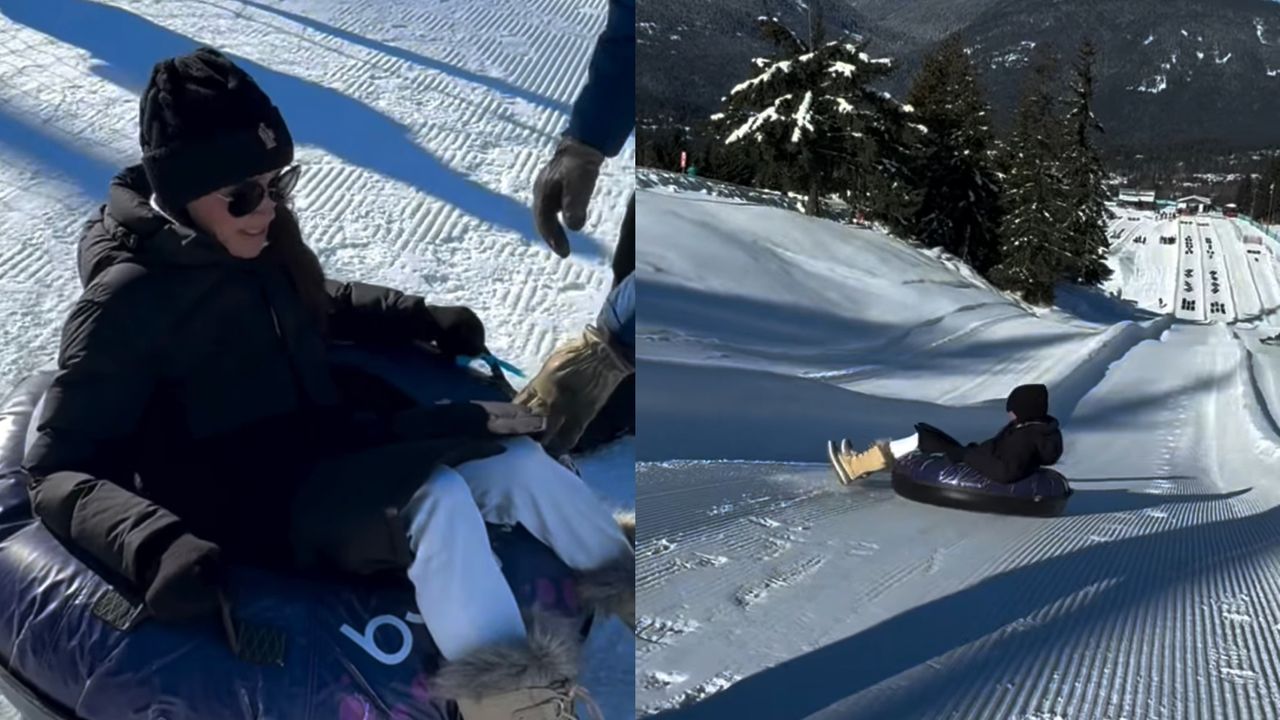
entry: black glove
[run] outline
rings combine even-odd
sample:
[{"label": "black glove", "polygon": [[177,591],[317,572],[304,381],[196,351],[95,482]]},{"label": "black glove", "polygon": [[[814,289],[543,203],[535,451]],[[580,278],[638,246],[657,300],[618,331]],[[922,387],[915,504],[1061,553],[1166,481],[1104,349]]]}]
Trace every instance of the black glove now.
[{"label": "black glove", "polygon": [[219,547],[189,534],[185,534],[178,537],[165,551],[159,560],[146,590],[145,602],[152,615],[160,621],[179,622],[215,614],[220,608],[220,596],[225,574],[220,558]]},{"label": "black glove", "polygon": [[427,310],[436,326],[433,334],[430,338],[443,353],[452,356],[479,356],[488,352],[485,342],[485,329],[481,320],[471,309],[464,306],[428,306]]},{"label": "black glove", "polygon": [[556,216],[562,212],[565,223],[571,230],[578,231],[584,226],[588,207],[604,157],[601,152],[575,139],[566,137],[559,144],[553,157],[539,173],[535,181],[533,211],[538,232],[555,253],[563,259],[571,253],[564,229]]},{"label": "black glove", "polygon": [[522,405],[501,402],[473,401],[472,402],[448,403],[417,407],[398,414],[392,422],[393,431],[403,439],[426,439],[431,437],[464,435],[481,436],[501,435],[506,436],[531,435],[543,432],[547,426],[547,418],[532,411]]}]

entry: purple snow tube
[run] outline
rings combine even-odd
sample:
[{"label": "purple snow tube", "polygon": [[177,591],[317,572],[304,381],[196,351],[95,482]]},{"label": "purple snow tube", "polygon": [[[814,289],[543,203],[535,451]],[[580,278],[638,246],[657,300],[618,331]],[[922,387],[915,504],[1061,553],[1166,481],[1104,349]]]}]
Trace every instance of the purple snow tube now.
[{"label": "purple snow tube", "polygon": [[[156,720],[264,718],[306,720],[454,720],[457,707],[429,695],[426,683],[441,659],[419,616],[408,580],[365,585],[289,577],[250,568],[232,568],[230,591],[242,633],[240,654],[234,654],[216,621],[175,627],[148,620],[136,623],[130,613],[137,606],[110,588],[32,517],[21,460],[31,440],[32,418],[54,373],[42,370],[25,379],[0,405],[0,693],[17,707],[25,720]],[[519,527],[490,529],[494,550],[522,608],[536,607],[582,620],[584,633],[589,620],[579,608],[571,573],[552,552]],[[356,365],[388,379],[423,402],[435,397],[506,399],[499,386],[451,363],[349,348],[336,361]]]},{"label": "purple snow tube", "polygon": [[1055,470],[1043,468],[1016,483],[996,483],[964,463],[953,463],[942,454],[926,454],[916,451],[895,460],[892,475],[893,489],[901,496],[919,502],[982,512],[1044,516],[1058,515],[1063,511],[1072,492],[1066,478]]}]

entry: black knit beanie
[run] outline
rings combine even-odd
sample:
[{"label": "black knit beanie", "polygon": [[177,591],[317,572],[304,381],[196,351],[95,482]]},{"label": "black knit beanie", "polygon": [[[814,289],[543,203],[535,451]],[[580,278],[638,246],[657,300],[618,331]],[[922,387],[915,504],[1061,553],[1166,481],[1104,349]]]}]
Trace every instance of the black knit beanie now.
[{"label": "black knit beanie", "polygon": [[1019,420],[1032,420],[1044,417],[1048,414],[1048,394],[1047,387],[1042,384],[1020,385],[1012,390],[1007,399],[1006,409],[1014,413]]},{"label": "black knit beanie", "polygon": [[191,54],[157,62],[140,101],[140,140],[145,171],[161,207],[178,217],[185,217],[186,203],[214,191],[291,164],[294,156],[293,141],[283,118],[269,98],[248,75],[217,50],[203,46]]}]

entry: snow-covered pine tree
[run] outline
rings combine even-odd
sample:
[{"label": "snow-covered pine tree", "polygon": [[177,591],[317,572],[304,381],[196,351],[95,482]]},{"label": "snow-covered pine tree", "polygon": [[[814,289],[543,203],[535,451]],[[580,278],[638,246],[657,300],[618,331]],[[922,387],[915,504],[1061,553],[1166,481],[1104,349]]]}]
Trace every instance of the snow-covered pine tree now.
[{"label": "snow-covered pine tree", "polygon": [[1007,149],[1008,174],[1004,185],[1003,205],[1007,212],[1001,227],[1001,261],[988,276],[998,286],[1018,293],[1028,302],[1050,305],[1054,296],[1054,287],[1070,257],[1065,228],[1070,218],[1068,190],[1062,167],[1062,123],[1056,114],[1056,60],[1048,52],[1039,52],[1034,62],[1031,76],[1023,94]]},{"label": "snow-covered pine tree", "polygon": [[1088,286],[1096,286],[1110,277],[1113,272],[1106,262],[1109,251],[1105,203],[1108,198],[1102,161],[1093,140],[1093,133],[1104,131],[1093,112],[1095,47],[1087,38],[1079,48],[1071,89],[1071,108],[1068,114],[1069,139],[1065,156],[1066,176],[1071,189],[1072,214],[1066,228],[1071,257],[1064,271],[1064,280]]},{"label": "snow-covered pine tree", "polygon": [[920,141],[914,161],[919,203],[909,231],[916,240],[930,247],[942,247],[984,274],[999,261],[1000,192],[999,181],[993,158],[994,143],[989,105],[983,99],[974,68],[958,36],[946,40],[924,63],[915,79],[907,101],[914,109],[917,121],[930,130]]},{"label": "snow-covered pine tree", "polygon": [[869,57],[860,43],[845,41],[824,42],[817,36],[811,46],[775,18],[762,16],[757,21],[763,34],[779,48],[776,57],[753,60],[757,75],[734,87],[725,99],[726,109],[713,117],[727,146],[749,146],[748,153],[762,164],[757,176],[767,184],[780,181],[786,189],[806,194],[806,213],[817,215],[821,197],[841,191],[853,176],[885,165],[883,158],[893,155],[893,144],[904,142],[893,135],[907,110],[886,93],[870,87],[895,69],[891,60]]}]

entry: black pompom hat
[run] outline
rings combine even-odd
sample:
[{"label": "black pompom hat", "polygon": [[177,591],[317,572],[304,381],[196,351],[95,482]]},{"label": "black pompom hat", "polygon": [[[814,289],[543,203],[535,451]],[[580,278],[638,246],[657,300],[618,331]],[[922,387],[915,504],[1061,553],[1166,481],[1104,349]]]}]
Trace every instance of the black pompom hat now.
[{"label": "black pompom hat", "polygon": [[1048,391],[1046,386],[1042,384],[1031,384],[1016,386],[1007,397],[1006,409],[1014,413],[1017,418],[1024,421],[1042,418],[1048,415]]},{"label": "black pompom hat", "polygon": [[185,204],[211,192],[289,165],[294,159],[294,142],[278,109],[249,75],[216,49],[202,47],[190,54],[157,62],[141,98],[139,134],[145,172],[163,210],[177,217],[186,217]]}]

